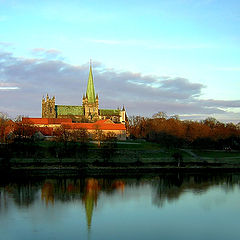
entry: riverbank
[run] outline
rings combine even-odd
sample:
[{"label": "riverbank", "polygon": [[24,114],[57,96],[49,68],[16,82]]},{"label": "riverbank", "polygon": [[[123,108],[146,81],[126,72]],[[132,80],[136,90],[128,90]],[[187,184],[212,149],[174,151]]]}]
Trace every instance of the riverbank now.
[{"label": "riverbank", "polygon": [[186,172],[198,173],[203,172],[240,172],[240,164],[226,164],[212,163],[208,164],[200,162],[196,162],[193,164],[183,163],[179,166],[175,163],[158,162],[154,163],[139,163],[132,163],[134,164],[124,163],[121,164],[117,163],[106,163],[84,164],[69,163],[67,164],[62,163],[56,164],[48,164],[48,165],[39,163],[35,165],[21,164],[13,165],[6,168],[1,167],[1,174],[33,176],[40,175],[68,175],[66,176],[77,175],[83,176],[88,175],[94,176],[111,175],[128,175],[135,174],[135,175],[147,173],[163,173]]},{"label": "riverbank", "polygon": [[158,144],[146,142],[117,142],[116,144],[108,143],[103,143],[100,148],[94,143],[83,144],[73,143],[67,143],[66,147],[63,143],[40,142],[32,144],[9,145],[1,146],[0,165],[0,171],[13,174],[17,172],[21,174],[78,174],[91,174],[96,175],[116,173],[118,174],[149,173],[187,171],[199,172],[202,171],[236,171],[240,170],[240,151],[209,150],[195,149],[173,149],[175,148],[167,149]]}]

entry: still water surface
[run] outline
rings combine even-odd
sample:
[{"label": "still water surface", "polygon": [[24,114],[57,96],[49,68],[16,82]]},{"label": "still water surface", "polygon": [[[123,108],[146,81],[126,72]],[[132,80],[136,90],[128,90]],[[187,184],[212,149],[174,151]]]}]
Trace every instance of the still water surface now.
[{"label": "still water surface", "polygon": [[202,175],[181,174],[173,175],[144,176],[136,178],[75,178],[57,177],[1,180],[0,185],[0,239],[5,240],[21,239],[26,240],[55,239],[59,240],[66,239],[108,239],[115,240],[122,239],[126,240],[131,239],[152,239],[217,240],[229,240],[240,239],[240,174]]}]

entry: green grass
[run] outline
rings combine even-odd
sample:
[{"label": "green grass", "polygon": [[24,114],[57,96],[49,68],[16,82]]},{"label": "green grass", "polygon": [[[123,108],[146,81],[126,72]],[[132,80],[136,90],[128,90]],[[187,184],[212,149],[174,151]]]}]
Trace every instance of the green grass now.
[{"label": "green grass", "polygon": [[192,152],[196,154],[196,155],[200,157],[215,158],[222,158],[235,157],[239,157],[240,159],[240,152],[228,152],[215,150],[213,151],[206,151],[196,150],[192,150]]},{"label": "green grass", "polygon": [[[209,162],[240,163],[240,152],[228,152],[215,150],[215,151],[205,150],[186,149],[186,151],[177,149],[167,149],[156,143],[131,141],[126,141],[124,142],[117,142],[116,148],[112,151],[114,152],[113,157],[108,161],[119,162],[135,162],[139,160],[143,162],[173,162],[174,160],[172,156],[176,152],[180,152],[183,158],[183,162],[194,162],[205,161]],[[14,154],[11,161],[16,162],[32,162],[37,161],[47,163],[58,163],[59,161],[66,162],[85,162],[90,163],[96,160],[103,161],[103,150],[99,149],[97,142],[87,142],[88,150],[87,155],[83,156],[79,149],[71,154],[67,155],[62,159],[57,158],[54,151],[54,147],[60,148],[64,147],[64,143],[59,143],[48,141],[41,141],[34,144],[38,147],[35,155],[29,156],[26,157],[24,154]],[[81,143],[73,143],[69,142],[66,146],[80,146]],[[197,156],[191,155],[191,152]]]}]

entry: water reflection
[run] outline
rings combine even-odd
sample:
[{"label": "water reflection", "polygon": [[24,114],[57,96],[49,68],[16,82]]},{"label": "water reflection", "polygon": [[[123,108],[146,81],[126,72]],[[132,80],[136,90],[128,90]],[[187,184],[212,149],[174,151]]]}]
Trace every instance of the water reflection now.
[{"label": "water reflection", "polygon": [[240,180],[240,175],[236,174],[232,174],[212,175],[213,174],[206,175],[202,174],[196,175],[184,174],[186,175],[180,174],[173,175],[161,176],[154,184],[156,190],[154,198],[154,203],[161,208],[166,201],[170,202],[179,199],[181,195],[187,191],[191,191],[195,194],[200,194],[206,192],[210,187],[217,186],[223,186],[228,190],[232,189],[234,185],[239,184]]},{"label": "water reflection", "polygon": [[45,201],[47,207],[49,202],[52,204],[54,204],[54,186],[50,181],[46,181],[43,186],[41,190],[41,197],[42,201]]},{"label": "water reflection", "polygon": [[90,229],[92,217],[94,206],[98,205],[97,204],[98,195],[100,190],[100,186],[98,182],[98,180],[94,179],[87,179],[86,184],[85,192],[84,193],[83,200],[85,207],[87,221],[88,229]]},{"label": "water reflection", "polygon": [[[167,174],[134,178],[61,178],[41,178],[24,180],[20,179],[11,180],[0,183],[0,215],[6,213],[13,204],[19,208],[29,208],[40,200],[46,208],[54,208],[56,203],[76,202],[83,206],[85,213],[86,229],[90,230],[93,218],[93,214],[96,209],[100,208],[107,202],[106,200],[98,207],[98,203],[104,193],[105,200],[113,195],[124,196],[124,199],[133,198],[138,200],[138,196],[133,196],[134,192],[130,194],[130,189],[139,189],[146,190],[146,186],[151,189],[152,197],[152,203],[156,206],[162,208],[167,203],[176,201],[184,194],[188,192],[196,194],[202,194],[212,187],[220,186],[226,191],[231,191],[235,186],[239,186],[240,178],[240,174],[222,174],[218,175],[206,174],[200,174],[194,175],[177,173],[179,174]],[[124,192],[128,189],[127,193]]]}]

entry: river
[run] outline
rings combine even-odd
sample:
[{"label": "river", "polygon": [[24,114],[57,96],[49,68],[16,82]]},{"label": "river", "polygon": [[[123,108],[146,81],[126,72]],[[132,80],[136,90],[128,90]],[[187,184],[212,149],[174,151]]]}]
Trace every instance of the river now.
[{"label": "river", "polygon": [[128,240],[132,239],[145,240],[159,239],[210,240],[229,240],[240,239],[240,229],[239,225],[240,211],[240,173],[202,174],[179,173],[175,174],[145,175],[128,177],[67,177],[61,176],[49,177],[9,177],[0,179],[0,240],[31,240],[54,239],[61,240],[65,239]]}]

